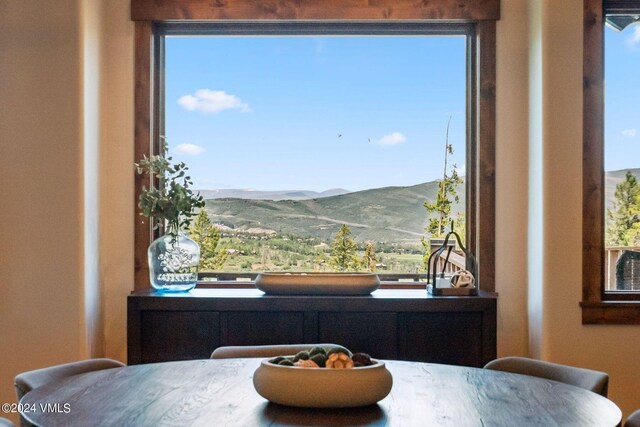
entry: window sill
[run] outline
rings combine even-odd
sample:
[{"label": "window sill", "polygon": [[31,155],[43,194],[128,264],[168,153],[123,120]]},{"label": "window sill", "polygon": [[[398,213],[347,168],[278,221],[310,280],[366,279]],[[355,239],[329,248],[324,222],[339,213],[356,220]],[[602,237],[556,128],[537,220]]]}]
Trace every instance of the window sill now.
[{"label": "window sill", "polygon": [[[255,285],[253,280],[240,281],[230,280],[223,280],[219,281],[198,281],[196,289],[255,289]],[[386,281],[382,280],[379,289],[402,290],[426,290],[426,282],[404,281]],[[479,289],[479,293],[484,296],[491,297],[497,297],[499,293]]]},{"label": "window sill", "polygon": [[582,309],[582,324],[640,324],[640,301],[602,301],[600,302],[581,302],[580,305]]}]

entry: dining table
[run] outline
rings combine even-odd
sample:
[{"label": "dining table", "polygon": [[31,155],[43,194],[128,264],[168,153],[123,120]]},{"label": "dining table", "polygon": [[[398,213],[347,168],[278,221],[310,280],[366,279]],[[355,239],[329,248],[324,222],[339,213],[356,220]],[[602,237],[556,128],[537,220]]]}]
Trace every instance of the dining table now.
[{"label": "dining table", "polygon": [[578,387],[542,378],[478,368],[428,363],[387,360],[383,361],[393,377],[393,385],[390,393],[376,404],[352,408],[298,408],[271,403],[257,393],[251,379],[263,359],[255,358],[196,360],[143,364],[80,374],[47,384],[28,392],[20,402],[21,415],[36,426],[273,426],[556,426],[604,427],[621,425],[621,410],[611,401],[600,395]]}]

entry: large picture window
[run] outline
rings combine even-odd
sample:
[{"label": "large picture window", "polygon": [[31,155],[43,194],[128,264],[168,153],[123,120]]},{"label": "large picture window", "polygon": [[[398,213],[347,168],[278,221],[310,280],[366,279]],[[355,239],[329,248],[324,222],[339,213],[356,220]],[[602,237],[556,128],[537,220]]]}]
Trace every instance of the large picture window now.
[{"label": "large picture window", "polygon": [[[319,271],[368,270],[398,274],[417,274],[424,269],[424,253],[429,250],[429,239],[448,232],[452,222],[478,260],[480,289],[494,291],[494,248],[495,21],[499,16],[498,1],[470,2],[450,8],[435,4],[395,7],[392,3],[353,7],[338,1],[332,9],[298,5],[295,10],[254,8],[255,3],[240,0],[203,9],[200,2],[166,2],[152,9],[146,2],[132,0],[132,16],[136,23],[136,158],[158,152],[161,138],[166,138],[171,156],[188,164],[197,189],[207,200],[201,219],[218,230],[217,255],[205,269],[210,272],[250,273],[260,271]],[[154,234],[143,220],[136,217],[136,288],[148,287],[144,250]],[[338,238],[353,244],[354,265],[336,265],[331,246]],[[446,195],[451,208],[442,216],[434,208],[443,178],[452,184]],[[136,176],[138,192],[144,183]]]},{"label": "large picture window", "polygon": [[471,26],[426,24],[409,26],[359,25],[288,26],[293,35],[270,35],[262,25],[244,25],[244,34],[230,34],[215,24],[196,28],[163,26],[158,29],[164,64],[162,92],[165,134],[172,157],[189,165],[194,184],[207,203],[193,231],[207,227],[216,236],[215,249],[208,251],[200,269],[211,279],[213,273],[249,273],[265,271],[371,271],[388,274],[417,274],[426,271],[425,263],[433,239],[443,237],[453,225],[460,234],[466,234],[465,186],[468,142],[474,127],[467,116]]}]

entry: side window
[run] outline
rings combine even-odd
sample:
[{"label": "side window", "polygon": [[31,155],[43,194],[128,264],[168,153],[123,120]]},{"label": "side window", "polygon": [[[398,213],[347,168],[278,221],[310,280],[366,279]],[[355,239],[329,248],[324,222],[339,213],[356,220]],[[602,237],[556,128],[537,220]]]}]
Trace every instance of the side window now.
[{"label": "side window", "polygon": [[605,79],[605,125],[604,134],[605,170],[605,258],[606,262],[605,291],[640,291],[640,181],[640,105],[637,101],[640,95],[640,25],[634,23],[638,17],[621,15],[608,17],[605,29],[605,52],[604,57]]},{"label": "side window", "polygon": [[638,183],[640,146],[640,109],[634,101],[640,96],[640,81],[637,72],[640,62],[640,7],[637,3],[613,0],[584,0],[583,119],[583,293],[581,304],[584,324],[598,323],[629,324],[640,323],[640,307],[631,301],[640,301],[640,187]]}]

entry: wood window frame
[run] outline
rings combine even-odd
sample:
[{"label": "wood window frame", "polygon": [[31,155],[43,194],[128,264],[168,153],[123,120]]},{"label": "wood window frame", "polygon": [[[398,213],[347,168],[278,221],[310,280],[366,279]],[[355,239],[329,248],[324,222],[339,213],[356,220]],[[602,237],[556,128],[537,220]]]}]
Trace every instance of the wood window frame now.
[{"label": "wood window frame", "polygon": [[639,1],[617,0],[584,0],[583,31],[584,48],[583,55],[583,226],[583,263],[582,272],[583,290],[581,303],[583,324],[640,324],[640,292],[605,292],[604,241],[605,218],[604,211],[604,143],[604,53],[604,37],[605,11],[624,14],[640,11]]},{"label": "wood window frame", "polygon": [[[470,25],[473,29],[469,68],[471,95],[467,101],[467,115],[475,124],[471,144],[467,144],[468,176],[466,203],[468,231],[468,247],[477,256],[479,267],[479,281],[482,291],[495,292],[495,138],[496,22],[500,17],[500,0],[442,0],[427,2],[400,0],[329,0],[321,2],[309,0],[166,0],[159,2],[148,0],[131,0],[131,18],[135,23],[135,102],[134,161],[138,162],[145,155],[149,156],[157,152],[158,130],[163,128],[159,85],[162,80],[157,76],[164,71],[158,65],[163,63],[162,52],[157,42],[156,31],[163,25],[210,23],[225,23],[260,22],[278,24],[309,22],[315,23],[352,22],[373,24],[388,23],[398,25],[414,23],[461,24]],[[134,280],[136,290],[150,288],[147,258],[147,249],[154,235],[148,220],[139,214],[138,199],[143,185],[147,184],[143,176],[135,175]]]}]

